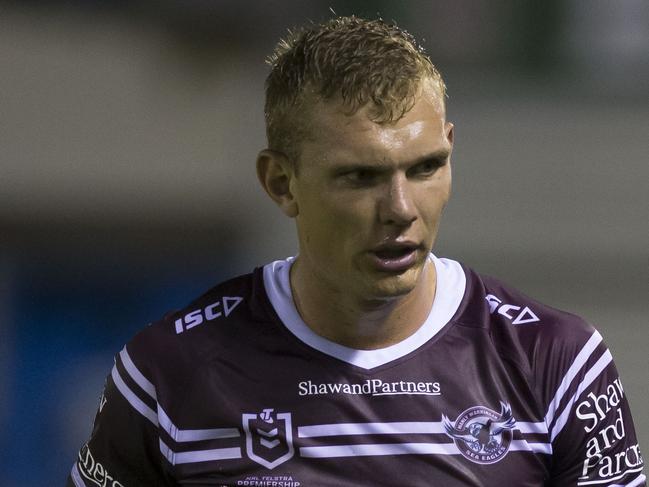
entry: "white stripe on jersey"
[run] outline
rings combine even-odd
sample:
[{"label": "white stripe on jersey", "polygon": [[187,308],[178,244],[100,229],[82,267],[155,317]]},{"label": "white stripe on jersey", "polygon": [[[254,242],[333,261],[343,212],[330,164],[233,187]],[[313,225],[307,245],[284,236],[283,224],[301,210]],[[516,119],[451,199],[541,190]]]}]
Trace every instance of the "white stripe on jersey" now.
[{"label": "white stripe on jersey", "polygon": [[532,433],[543,434],[548,433],[547,423],[543,422],[521,422],[517,421],[516,424],[515,429],[517,429],[522,433]]},{"label": "white stripe on jersey", "polygon": [[[300,456],[308,458],[324,458],[347,457],[423,454],[444,455],[457,455],[461,454],[455,443],[395,443],[391,444],[360,444],[327,446],[303,447],[299,449]],[[551,444],[529,443],[524,440],[513,440],[510,445],[510,451],[529,451],[539,453],[552,454]]]},{"label": "white stripe on jersey", "polygon": [[300,456],[308,458],[326,458],[341,457],[364,456],[399,455],[410,454],[429,454],[450,455],[461,454],[454,443],[445,443],[441,444],[431,443],[397,443],[395,444],[360,444],[310,447],[304,447],[300,448]]},{"label": "white stripe on jersey", "polygon": [[[457,455],[461,454],[455,443],[395,443],[391,444],[359,444],[305,447],[299,448],[300,456],[306,458],[326,458],[372,456],[401,455]],[[242,458],[241,448],[236,447],[206,450],[200,450],[184,452],[175,452],[159,439],[161,454],[173,465]],[[547,454],[552,454],[551,444],[537,443],[529,443],[524,440],[515,440],[510,443],[509,451],[526,451]]]},{"label": "white stripe on jersey", "polygon": [[639,476],[630,483],[625,485],[618,484],[610,486],[611,487],[637,487],[644,483],[646,480],[646,475],[642,474]]},{"label": "white stripe on jersey", "polygon": [[175,426],[161,406],[158,403],[158,416],[160,424],[167,433],[177,442],[189,442],[219,439],[233,438],[241,436],[238,428],[197,429],[183,430],[179,429]]},{"label": "white stripe on jersey", "polygon": [[608,484],[608,481],[609,482],[617,480],[631,473],[635,473],[641,471],[643,467],[641,467],[628,470],[614,477],[606,479],[595,480],[589,481],[579,481],[578,479],[577,486],[586,485],[607,484],[609,485],[606,487],[635,487],[640,485],[646,480],[646,476],[642,474],[629,483],[627,484]]},{"label": "white stripe on jersey", "polygon": [[556,392],[554,397],[550,403],[544,420],[549,428],[559,407],[560,401],[566,393],[571,383],[580,370],[581,370],[596,348],[602,340],[602,336],[599,332],[595,331],[578,354],[562,380]]},{"label": "white stripe on jersey", "polygon": [[227,428],[188,430],[179,429],[170,419],[159,403],[157,403],[157,414],[142,401],[128,386],[122,379],[115,364],[112,370],[111,375],[118,389],[131,406],[150,421],[156,426],[160,425],[176,442],[188,442],[240,437],[240,432],[238,428]]},{"label": "white stripe on jersey", "polygon": [[389,422],[385,423],[346,423],[317,425],[298,427],[298,436],[302,438],[333,436],[356,435],[393,434],[431,434],[440,433],[444,435],[445,431],[441,422]]},{"label": "white stripe on jersey", "polygon": [[525,440],[513,440],[510,445],[510,451],[531,451],[536,453],[553,454],[552,445],[549,443],[529,443]]},{"label": "white stripe on jersey", "polygon": [[164,457],[168,460],[170,464],[175,465],[189,463],[196,463],[200,462],[242,458],[241,448],[237,447],[181,452],[176,452],[171,449],[160,439],[159,442],[160,450]]},{"label": "white stripe on jersey", "polygon": [[[333,436],[360,435],[393,434],[445,434],[445,430],[441,422],[392,422],[380,423],[376,422],[374,423],[344,423],[303,426],[298,428],[298,436],[302,438],[307,438]],[[522,433],[537,433],[542,434],[547,433],[547,425],[543,422],[517,422],[515,428]]]},{"label": "white stripe on jersey", "polygon": [[131,359],[127,351],[125,346],[119,354],[122,360],[123,364],[125,368],[129,374],[133,379],[152,399],[157,400],[155,387],[137,368]]},{"label": "white stripe on jersey", "polygon": [[124,397],[131,405],[135,409],[155,425],[158,426],[158,419],[157,414],[142,401],[127,385],[120,376],[116,365],[114,365],[111,372],[113,380],[118,389]]},{"label": "white stripe on jersey", "polygon": [[[305,447],[299,449],[301,457],[328,458],[344,456],[359,456],[421,454],[430,454],[455,455],[460,453],[455,443],[394,443],[388,444],[341,445]],[[114,366],[111,375],[118,389],[131,406],[155,425],[161,426],[177,443],[232,438],[241,436],[239,428],[226,428],[183,430],[176,427],[157,400],[157,414],[134,393],[123,380],[116,366]],[[388,422],[386,423],[352,423],[313,425],[298,427],[298,436],[304,438],[334,436],[383,434],[443,434],[445,431],[441,422]],[[159,438],[160,451],[172,465],[242,458],[241,447],[175,452]],[[125,347],[119,354],[127,373],[152,399],[156,399],[155,386],[136,368]],[[525,451],[548,454],[552,453],[551,444],[537,443],[529,443],[525,440],[513,440],[510,445],[510,451]],[[545,422],[519,422],[515,427],[522,433],[547,433],[547,426]]]},{"label": "white stripe on jersey", "polygon": [[84,481],[81,477],[78,469],[78,465],[76,461],[73,465],[71,472],[71,478],[76,487],[87,487],[87,486]]},{"label": "white stripe on jersey", "polygon": [[551,441],[553,441],[562,430],[568,421],[569,415],[576,401],[581,394],[602,372],[609,364],[612,360],[612,356],[610,351],[606,350],[594,365],[587,373],[561,414],[558,418],[551,432]]}]

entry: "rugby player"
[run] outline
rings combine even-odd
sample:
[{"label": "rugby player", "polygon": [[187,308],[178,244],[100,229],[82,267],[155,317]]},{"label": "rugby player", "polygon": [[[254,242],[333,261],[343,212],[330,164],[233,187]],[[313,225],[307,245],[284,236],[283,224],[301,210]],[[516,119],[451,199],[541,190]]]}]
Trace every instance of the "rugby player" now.
[{"label": "rugby player", "polygon": [[118,353],[105,387],[90,439],[82,448],[68,478],[69,486],[170,486],[174,485],[291,487],[320,486],[645,486],[643,464],[625,391],[601,334],[579,317],[545,306],[495,279],[482,276],[458,262],[431,254],[441,217],[450,195],[453,126],[445,116],[445,84],[436,68],[408,33],[382,21],[345,17],[297,30],[275,48],[266,87],[267,148],[256,159],[259,181],[274,203],[296,223],[300,253],[217,285],[184,308],[171,313],[140,332]]}]

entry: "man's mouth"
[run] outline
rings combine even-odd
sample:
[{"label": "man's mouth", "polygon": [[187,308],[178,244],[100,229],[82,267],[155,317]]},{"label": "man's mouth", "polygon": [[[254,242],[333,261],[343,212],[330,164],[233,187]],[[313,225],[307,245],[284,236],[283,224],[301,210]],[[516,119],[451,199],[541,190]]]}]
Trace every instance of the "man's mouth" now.
[{"label": "man's mouth", "polygon": [[370,253],[374,266],[379,270],[385,272],[403,272],[415,265],[417,261],[417,253],[421,246],[411,242],[399,243],[396,242],[383,244],[373,249]]},{"label": "man's mouth", "polygon": [[376,255],[380,258],[385,259],[393,259],[403,257],[415,250],[411,247],[399,247],[397,248],[389,248],[381,250],[374,251],[375,255]]}]

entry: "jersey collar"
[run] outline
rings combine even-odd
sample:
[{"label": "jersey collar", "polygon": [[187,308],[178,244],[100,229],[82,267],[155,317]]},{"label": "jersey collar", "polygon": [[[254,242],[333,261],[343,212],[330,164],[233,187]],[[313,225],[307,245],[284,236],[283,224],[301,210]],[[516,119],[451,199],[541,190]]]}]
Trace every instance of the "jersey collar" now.
[{"label": "jersey collar", "polygon": [[384,348],[372,350],[358,350],[335,343],[313,332],[302,319],[298,312],[292,295],[289,277],[289,270],[296,257],[275,261],[264,266],[263,273],[265,288],[271,304],[285,327],[303,343],[321,352],[353,365],[369,370],[400,358],[416,350],[436,336],[455,314],[464,296],[466,287],[466,277],[461,265],[457,262],[449,259],[440,259],[430,253],[430,259],[435,265],[437,277],[436,291],[433,305],[427,318],[419,329],[402,341]]}]

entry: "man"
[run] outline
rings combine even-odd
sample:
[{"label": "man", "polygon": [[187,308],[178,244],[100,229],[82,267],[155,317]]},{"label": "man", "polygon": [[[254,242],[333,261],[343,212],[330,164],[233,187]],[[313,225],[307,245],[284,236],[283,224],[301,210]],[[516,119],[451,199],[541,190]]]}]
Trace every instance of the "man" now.
[{"label": "man", "polygon": [[276,49],[267,83],[266,116],[269,148],[260,152],[257,163],[260,184],[284,213],[296,221],[300,254],[218,285],[185,308],[144,329],[119,353],[106,385],[92,434],[72,469],[68,485],[83,486],[183,485],[308,486],[498,486],[646,485],[642,461],[623,387],[600,334],[578,317],[542,305],[491,278],[483,277],[454,261],[431,255],[441,215],[450,195],[453,125],[445,119],[445,88],[441,76],[408,33],[382,22],[342,17],[294,33]]}]

